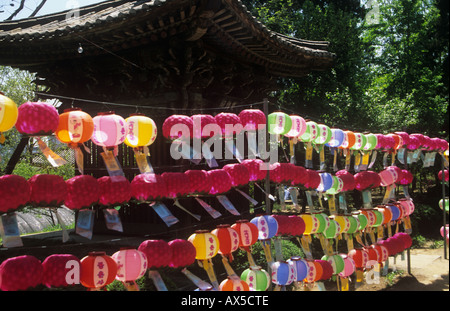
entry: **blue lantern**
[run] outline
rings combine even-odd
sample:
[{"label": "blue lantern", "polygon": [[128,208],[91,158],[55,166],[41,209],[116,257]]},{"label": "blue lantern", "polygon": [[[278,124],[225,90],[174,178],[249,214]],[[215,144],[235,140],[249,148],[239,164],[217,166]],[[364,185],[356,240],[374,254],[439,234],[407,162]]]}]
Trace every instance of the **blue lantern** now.
[{"label": "blue lantern", "polygon": [[278,261],[272,264],[272,281],[274,284],[284,286],[289,285],[293,282],[294,282],[295,277],[295,273],[294,268],[293,266],[284,261]]},{"label": "blue lantern", "polygon": [[345,135],[344,131],[340,129],[333,128],[332,127],[331,132],[332,133],[330,141],[327,143],[325,145],[331,148],[335,148],[338,147],[342,145],[345,139]]},{"label": "blue lantern", "polygon": [[327,173],[319,173],[321,180],[317,189],[316,190],[320,192],[324,192],[331,188],[333,184],[333,177],[331,174]]},{"label": "blue lantern", "polygon": [[292,257],[287,261],[289,265],[293,266],[295,274],[294,275],[294,281],[301,282],[307,277],[309,270],[309,266],[305,260],[301,257],[297,256],[293,256],[295,257]]}]

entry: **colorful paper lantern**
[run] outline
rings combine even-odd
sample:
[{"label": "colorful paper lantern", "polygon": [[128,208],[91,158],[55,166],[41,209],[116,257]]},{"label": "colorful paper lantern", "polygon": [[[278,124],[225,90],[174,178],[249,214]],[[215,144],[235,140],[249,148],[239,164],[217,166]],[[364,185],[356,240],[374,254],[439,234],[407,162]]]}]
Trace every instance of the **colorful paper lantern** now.
[{"label": "colorful paper lantern", "polygon": [[293,138],[298,138],[298,137],[303,135],[306,130],[306,121],[302,117],[295,115],[290,115],[291,122],[292,124],[291,128],[289,132],[285,134],[286,137]]},{"label": "colorful paper lantern", "polygon": [[307,121],[306,124],[306,129],[304,133],[299,138],[299,140],[306,143],[311,142],[313,142],[317,137],[319,133],[318,130],[318,125],[316,122],[312,121]]},{"label": "colorful paper lantern", "polygon": [[141,243],[138,248],[140,252],[144,253],[147,259],[147,264],[148,268],[156,268],[167,267],[170,265],[172,258],[172,249],[166,241],[160,239],[158,240],[146,240]]},{"label": "colorful paper lantern", "polygon": [[337,254],[332,254],[334,255],[324,255],[321,259],[326,261],[331,265],[332,269],[332,274],[335,275],[339,274],[343,271],[345,267],[345,263],[343,257]]},{"label": "colorful paper lantern", "polygon": [[45,259],[42,263],[43,272],[42,283],[49,288],[66,287],[71,285],[75,285],[75,279],[72,284],[67,284],[67,275],[74,267],[68,262],[72,261],[78,263],[78,268],[80,265],[80,260],[75,256],[71,254],[54,254],[45,258]]},{"label": "colorful paper lantern", "polygon": [[355,142],[353,146],[349,148],[352,150],[362,150],[366,144],[367,143],[367,139],[365,135],[361,133],[356,132],[355,134],[354,132],[355,138]]},{"label": "colorful paper lantern", "polygon": [[345,138],[345,134],[343,130],[335,128],[331,128],[331,136],[330,140],[325,145],[331,148],[336,148],[341,146],[344,142]]},{"label": "colorful paper lantern", "polygon": [[366,143],[363,148],[363,150],[367,150],[366,151],[375,149],[378,143],[378,140],[376,135],[371,133],[367,133],[369,134],[365,134],[366,138]]},{"label": "colorful paper lantern", "polygon": [[341,170],[336,172],[336,176],[337,176],[341,179],[343,183],[342,192],[354,190],[355,188],[355,179],[353,175],[349,172],[345,170]]},{"label": "colorful paper lantern", "polygon": [[81,259],[80,263],[81,267],[80,276],[80,281],[82,285],[90,290],[96,290],[100,289],[113,282],[117,274],[118,269],[117,264],[113,258],[109,256],[104,252],[90,252],[88,255]]},{"label": "colorful paper lantern", "polygon": [[294,179],[294,168],[293,170],[294,165],[290,163],[281,163],[277,162],[271,165],[270,176],[270,180],[275,183],[282,184],[290,185],[291,183]]},{"label": "colorful paper lantern", "polygon": [[309,266],[306,260],[299,256],[294,256],[287,260],[289,265],[293,266],[294,270],[294,281],[301,282],[307,277],[309,270]]},{"label": "colorful paper lantern", "polygon": [[349,149],[353,147],[356,141],[356,137],[354,132],[346,130],[344,130],[345,138],[343,142],[338,148],[343,149]]},{"label": "colorful paper lantern", "polygon": [[55,134],[58,140],[63,143],[68,144],[69,147],[73,148],[77,148],[81,144],[86,142],[91,139],[93,133],[94,127],[94,123],[92,117],[87,113],[83,111],[79,108],[71,108],[69,109],[65,109],[63,113],[59,115],[59,123],[57,128]]},{"label": "colorful paper lantern", "polygon": [[288,215],[277,214],[273,214],[272,217],[275,218],[278,224],[278,228],[276,236],[287,236],[291,234],[291,229],[289,217]]},{"label": "colorful paper lantern", "polygon": [[48,174],[38,174],[31,177],[28,181],[31,190],[29,202],[34,206],[45,207],[58,207],[63,204],[67,194],[67,186],[65,181],[62,177],[58,175]]},{"label": "colorful paper lantern", "polygon": [[373,209],[361,209],[360,212],[367,217],[368,221],[367,226],[370,227],[374,226],[374,225],[376,222],[376,215]]},{"label": "colorful paper lantern", "polygon": [[26,179],[24,177],[17,175],[4,175],[0,177],[0,212],[4,212],[4,213],[16,210],[26,205],[30,198],[31,191],[30,186]]},{"label": "colorful paper lantern", "polygon": [[239,116],[233,113],[229,113],[221,112],[214,117],[216,122],[220,127],[222,131],[222,135],[225,137],[230,137],[241,132],[243,127],[240,120]]},{"label": "colorful paper lantern", "polygon": [[326,173],[324,172],[319,174],[321,180],[316,190],[320,192],[325,192],[332,187],[333,183],[333,177],[330,173]]},{"label": "colorful paper lantern", "polygon": [[379,249],[377,249],[373,247],[369,246],[364,248],[366,250],[368,254],[368,262],[375,261],[375,262],[379,262],[381,257],[381,253],[380,255],[378,250]]},{"label": "colorful paper lantern", "polygon": [[107,112],[101,112],[96,115],[93,119],[94,125],[94,130],[91,139],[93,143],[99,146],[107,148],[115,148],[122,143],[123,143],[126,138],[128,131],[127,124],[124,118],[116,114],[112,111]]},{"label": "colorful paper lantern", "polygon": [[392,215],[391,220],[394,221],[395,221],[401,218],[401,212],[398,206],[394,204],[387,204],[386,207],[387,208],[390,210]]},{"label": "colorful paper lantern", "polygon": [[341,229],[341,227],[339,223],[335,220],[333,216],[330,216],[330,224],[328,228],[324,231],[325,237],[328,239],[333,239],[338,237],[340,233]]},{"label": "colorful paper lantern", "polygon": [[249,172],[249,181],[258,181],[262,180],[266,177],[267,173],[267,170],[262,170],[261,168],[264,164],[263,160],[257,159],[247,159],[241,162],[241,164],[247,168]]},{"label": "colorful paper lantern", "polygon": [[314,143],[319,145],[323,145],[327,143],[331,140],[332,135],[332,131],[331,130],[327,125],[323,124],[318,124],[318,133],[317,137],[313,140]]},{"label": "colorful paper lantern", "polygon": [[167,187],[164,180],[161,175],[155,174],[139,174],[134,177],[131,183],[131,191],[132,197],[139,201],[150,201],[159,200],[167,197]]},{"label": "colorful paper lantern", "polygon": [[346,254],[338,254],[343,258],[344,264],[344,268],[339,274],[339,276],[345,278],[350,276],[355,272],[356,268],[356,266],[354,260]]},{"label": "colorful paper lantern", "polygon": [[193,120],[189,116],[183,115],[170,115],[163,123],[162,128],[163,136],[168,139],[173,140],[181,138],[184,139],[188,139],[192,137],[193,133]]},{"label": "colorful paper lantern", "polygon": [[413,174],[409,171],[405,169],[403,169],[399,181],[401,185],[407,185],[411,184],[414,178]]},{"label": "colorful paper lantern", "polygon": [[18,111],[18,116],[17,121],[15,125],[16,129],[22,134],[35,135],[49,135],[55,132],[58,126],[59,122],[59,116],[58,112],[55,107],[48,103],[44,102],[27,102],[19,106]]},{"label": "colorful paper lantern", "polygon": [[181,239],[174,239],[176,240],[169,241],[168,244],[171,250],[172,255],[169,263],[169,267],[175,268],[184,267],[188,266],[194,263],[196,258],[196,249],[193,244],[189,241]]},{"label": "colorful paper lantern", "polygon": [[110,176],[103,176],[97,179],[99,189],[99,204],[106,206],[114,206],[123,204],[128,202],[131,198],[131,183],[125,177],[121,178],[117,178],[113,181]]},{"label": "colorful paper lantern", "polygon": [[5,96],[1,91],[0,94],[0,133],[5,132],[9,130],[16,124],[18,117],[18,108],[15,102],[9,98]]},{"label": "colorful paper lantern", "polygon": [[333,275],[333,268],[330,262],[325,260],[315,260],[315,262],[317,262],[321,265],[322,271],[321,278],[318,280],[320,281],[330,280]]},{"label": "colorful paper lantern", "polygon": [[289,215],[288,217],[290,224],[290,235],[295,236],[299,236],[303,235],[305,231],[306,225],[302,217],[297,215]]},{"label": "colorful paper lantern", "polygon": [[396,150],[400,148],[403,144],[401,136],[393,133],[391,133],[387,134],[388,137],[392,137],[394,144],[392,145],[392,149]]},{"label": "colorful paper lantern", "polygon": [[250,291],[249,285],[244,281],[238,278],[233,278],[229,276],[224,280],[220,283],[219,290],[222,291]]},{"label": "colorful paper lantern", "polygon": [[265,240],[269,239],[273,237],[277,234],[278,228],[278,224],[277,220],[273,217],[269,215],[263,215],[255,217],[249,221],[254,224],[258,229],[258,239],[261,240]]},{"label": "colorful paper lantern", "polygon": [[344,183],[340,176],[332,176],[332,184],[325,192],[328,194],[333,195],[337,194],[341,192],[344,186]]},{"label": "colorful paper lantern", "polygon": [[348,256],[353,259],[355,263],[356,269],[365,269],[366,267],[366,265],[369,260],[369,256],[366,250],[362,248],[357,248],[349,251]]},{"label": "colorful paper lantern", "polygon": [[419,148],[420,146],[420,139],[417,137],[410,135],[409,134],[409,139],[407,145],[407,149],[410,150],[415,150]]},{"label": "colorful paper lantern", "polygon": [[405,132],[396,132],[394,133],[401,137],[402,143],[402,147],[406,147],[409,143],[409,134]]},{"label": "colorful paper lantern", "polygon": [[270,276],[269,275],[265,270],[258,266],[254,266],[246,269],[242,272],[241,276],[241,280],[245,281],[248,285],[251,291],[265,291],[269,288],[271,280]]},{"label": "colorful paper lantern", "polygon": [[217,125],[215,118],[211,115],[207,114],[197,114],[192,116],[191,116],[193,123],[193,137],[199,139],[205,139],[214,136],[214,131],[215,127],[210,126],[213,125]]},{"label": "colorful paper lantern", "polygon": [[380,226],[383,222],[384,220],[384,216],[382,212],[377,209],[373,209],[373,213],[375,214],[375,221],[373,225],[371,226],[375,228]]},{"label": "colorful paper lantern", "polygon": [[67,195],[65,201],[65,206],[71,209],[77,209],[90,208],[94,204],[98,202],[99,198],[100,191],[97,179],[90,175],[78,175],[71,178],[66,181],[67,187]]},{"label": "colorful paper lantern", "polygon": [[290,116],[285,113],[281,112],[274,112],[269,114],[267,119],[268,127],[268,132],[272,134],[281,135],[287,134],[290,131],[292,127],[292,121],[290,117]]},{"label": "colorful paper lantern", "polygon": [[415,206],[413,200],[409,198],[401,198],[403,199],[399,199],[398,202],[405,210],[405,212],[404,216],[408,216],[412,214],[414,212],[415,208]]},{"label": "colorful paper lantern", "polygon": [[340,227],[340,233],[347,233],[350,228],[350,222],[347,216],[345,215],[335,215],[334,219],[339,223]]},{"label": "colorful paper lantern", "polygon": [[443,210],[445,207],[445,211],[448,212],[449,210],[449,199],[448,197],[444,199],[440,199],[439,203],[438,203],[441,210]]},{"label": "colorful paper lantern", "polygon": [[111,256],[117,264],[117,270],[116,279],[122,282],[129,282],[134,283],[138,279],[144,276],[144,275],[147,270],[148,264],[146,255],[141,251],[131,248],[122,248]]},{"label": "colorful paper lantern", "polygon": [[278,261],[273,263],[271,267],[272,271],[272,276],[271,274],[272,281],[274,284],[284,286],[289,285],[294,281],[295,273],[293,266],[288,264],[287,262],[282,261]]},{"label": "colorful paper lantern", "polygon": [[303,280],[305,283],[313,283],[320,280],[322,276],[323,272],[323,270],[322,266],[319,262],[312,260],[307,260],[308,267],[308,273],[307,277]]},{"label": "colorful paper lantern", "polygon": [[378,263],[382,264],[383,263],[387,260],[389,256],[389,252],[387,248],[384,246],[378,243],[374,244],[371,246],[373,247],[377,250],[379,255],[379,259]]},{"label": "colorful paper lantern", "polygon": [[385,225],[389,223],[392,219],[392,214],[391,210],[387,208],[383,205],[379,205],[377,208],[377,210],[383,214],[383,220],[382,225]]},{"label": "colorful paper lantern", "polygon": [[207,172],[211,183],[211,187],[209,193],[213,195],[222,194],[229,191],[231,188],[232,184],[230,175],[223,169],[213,169],[215,170],[210,170]]},{"label": "colorful paper lantern", "polygon": [[259,234],[259,230],[258,230],[257,226],[245,219],[240,220],[236,221],[237,222],[230,227],[235,230],[236,230],[239,236],[239,247],[243,249],[248,252],[250,251],[250,247],[257,242]]},{"label": "colorful paper lantern", "polygon": [[163,172],[161,176],[166,186],[167,192],[167,196],[170,198],[175,198],[185,196],[190,193],[190,184],[189,186],[190,181],[189,177],[185,174],[180,172]]},{"label": "colorful paper lantern", "polygon": [[359,172],[354,175],[355,183],[355,189],[359,191],[363,191],[369,189],[374,188],[379,186],[381,181],[379,174],[373,171],[362,171],[360,172]]},{"label": "colorful paper lantern", "polygon": [[438,178],[441,182],[444,179],[445,182],[448,182],[449,180],[449,172],[448,170],[444,170],[444,178],[443,177],[442,170],[440,170],[438,174]]},{"label": "colorful paper lantern", "polygon": [[154,121],[150,118],[142,114],[136,114],[138,113],[130,115],[125,121],[128,129],[126,137],[124,141],[126,145],[132,148],[136,148],[140,147],[149,146],[156,140],[157,134],[157,127]]},{"label": "colorful paper lantern", "polygon": [[201,260],[207,260],[213,258],[218,252],[220,247],[220,243],[218,237],[210,232],[206,230],[196,230],[194,234],[191,235],[188,239],[194,246],[196,250],[196,259]]},{"label": "colorful paper lantern", "polygon": [[304,167],[296,165],[293,165],[292,168],[293,172],[292,176],[293,174],[291,185],[296,186],[302,186],[307,182],[308,176]]},{"label": "colorful paper lantern", "polygon": [[304,185],[306,189],[310,190],[314,190],[318,188],[321,182],[321,178],[318,172],[314,170],[310,169],[306,169],[307,179],[307,180]]},{"label": "colorful paper lantern", "polygon": [[246,130],[250,130],[253,131],[258,130],[259,127],[267,125],[266,124],[266,117],[263,111],[262,111],[258,109],[246,109],[241,111],[238,115],[240,119],[241,123]]},{"label": "colorful paper lantern", "polygon": [[188,170],[183,173],[187,175],[189,179],[190,193],[195,194],[208,194],[211,188],[211,184],[209,176],[206,170]]},{"label": "colorful paper lantern", "polygon": [[367,216],[360,212],[355,212],[357,213],[353,213],[352,216],[357,218],[360,224],[358,230],[361,231],[365,229],[368,225],[368,220]]},{"label": "colorful paper lantern", "polygon": [[247,185],[249,182],[250,174],[248,169],[247,166],[243,165],[240,163],[234,163],[232,164],[228,164],[224,166],[223,167],[223,168],[229,175],[231,179],[231,183],[232,187],[239,187]]},{"label": "colorful paper lantern", "polygon": [[231,228],[230,224],[221,224],[223,225],[218,225],[216,229],[214,229],[211,233],[218,237],[219,243],[219,248],[218,253],[222,255],[227,257],[230,262],[233,260],[233,255],[231,254],[239,248],[239,236],[235,229]]},{"label": "colorful paper lantern", "polygon": [[348,229],[347,232],[348,234],[352,234],[358,231],[360,226],[360,223],[358,218],[357,217],[353,217],[353,215],[348,215],[347,218],[350,224]]},{"label": "colorful paper lantern", "polygon": [[320,212],[314,213],[314,215],[318,220],[319,222],[319,226],[316,232],[317,233],[322,233],[328,228],[330,224],[330,220],[328,216],[324,213]]},{"label": "colorful paper lantern", "polygon": [[35,287],[42,283],[43,270],[41,261],[35,257],[30,255],[23,255],[21,256],[9,258],[3,261],[0,266],[0,290],[5,291],[14,291],[25,290]]},{"label": "colorful paper lantern", "polygon": [[307,213],[305,213],[300,215],[303,220],[305,224],[305,229],[303,234],[308,235],[315,233],[316,233],[319,228],[319,219],[313,214]]},{"label": "colorful paper lantern", "polygon": [[396,172],[393,170],[387,169],[385,169],[378,173],[380,177],[381,181],[380,185],[384,187],[388,186],[393,184],[397,178]]}]

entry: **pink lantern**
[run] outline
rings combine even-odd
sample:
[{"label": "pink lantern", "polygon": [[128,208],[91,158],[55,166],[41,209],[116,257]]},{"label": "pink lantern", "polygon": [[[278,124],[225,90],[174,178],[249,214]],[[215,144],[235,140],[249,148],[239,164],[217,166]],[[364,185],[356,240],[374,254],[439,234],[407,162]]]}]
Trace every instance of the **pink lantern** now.
[{"label": "pink lantern", "polygon": [[67,187],[67,195],[65,201],[65,206],[71,209],[76,209],[89,208],[99,200],[99,191],[100,191],[97,179],[90,175],[79,175],[74,177],[73,177],[66,181]]},{"label": "pink lantern", "polygon": [[48,103],[44,102],[27,102],[19,106],[18,111],[18,118],[15,126],[21,134],[38,135],[49,135],[55,132],[59,124],[59,115],[55,107]]},{"label": "pink lantern", "polygon": [[211,115],[207,114],[197,114],[192,116],[191,116],[193,123],[193,137],[198,139],[203,138],[209,138],[213,136],[214,132],[210,132],[209,130],[205,130],[205,126],[213,124],[217,125],[215,118]]},{"label": "pink lantern", "polygon": [[304,185],[307,181],[308,180],[308,176],[304,167],[295,165],[292,165],[292,173],[293,175],[291,185],[296,186]]},{"label": "pink lantern", "polygon": [[402,142],[402,146],[407,146],[409,143],[409,134],[405,132],[395,132],[395,134],[399,135],[401,138]]},{"label": "pink lantern", "polygon": [[46,174],[39,174],[31,177],[28,181],[31,190],[30,201],[34,206],[51,207],[58,207],[63,204],[67,194],[67,187],[66,183],[62,177],[58,175]]},{"label": "pink lantern", "polygon": [[189,178],[186,174],[178,172],[164,172],[161,176],[166,186],[167,190],[167,197],[174,198],[188,195],[190,192],[190,182]]},{"label": "pink lantern", "polygon": [[0,212],[5,212],[13,211],[24,206],[29,201],[31,192],[30,185],[24,177],[16,175],[4,175],[0,177]]},{"label": "pink lantern", "polygon": [[140,278],[144,276],[148,266],[147,257],[143,252],[130,247],[131,248],[122,248],[111,256],[117,264],[117,270],[116,279],[122,282],[133,282]]},{"label": "pink lantern", "polygon": [[172,259],[172,249],[166,241],[162,240],[146,240],[139,245],[138,250],[144,253],[147,258],[148,268],[158,268],[165,267],[169,266]]},{"label": "pink lantern", "polygon": [[123,143],[126,138],[128,129],[127,124],[124,118],[116,114],[112,111],[107,112],[101,112],[96,115],[93,119],[94,125],[94,130],[91,139],[94,144],[107,148],[114,148]]},{"label": "pink lantern", "polygon": [[386,146],[385,140],[386,142],[385,136],[382,134],[375,134],[375,135],[377,139],[377,144],[375,148],[376,149],[385,149],[385,144]]},{"label": "pink lantern", "polygon": [[384,137],[384,149],[390,150],[395,149],[396,145],[396,141],[394,136],[390,135],[383,135]]},{"label": "pink lantern", "polygon": [[402,169],[394,165],[390,166],[389,166],[385,169],[393,171],[394,179],[394,183],[398,183],[400,180],[402,176]]},{"label": "pink lantern", "polygon": [[412,173],[409,171],[405,169],[404,168],[401,172],[401,177],[399,181],[401,185],[407,185],[412,183],[414,177]]},{"label": "pink lantern", "polygon": [[[359,172],[354,175],[355,183],[355,189],[359,191],[362,191],[371,188],[376,185],[379,186],[380,182],[380,179],[377,173],[372,171],[363,171]],[[375,173],[378,177],[378,178],[374,175]]]},{"label": "pink lantern", "polygon": [[308,178],[306,183],[304,184],[305,188],[310,189],[317,189],[321,181],[321,179],[319,174],[317,171],[309,169],[306,169],[306,171]]},{"label": "pink lantern", "polygon": [[403,207],[404,211],[405,211],[403,216],[407,216],[411,215],[414,211],[415,210],[415,206],[412,199],[404,198],[403,198],[398,201],[398,203]]},{"label": "pink lantern", "polygon": [[209,170],[208,173],[211,183],[211,188],[209,192],[209,194],[221,194],[227,192],[231,189],[232,184],[231,183],[231,178],[230,176],[225,170],[221,169],[216,169],[212,170]]},{"label": "pink lantern", "polygon": [[131,183],[131,191],[132,197],[139,201],[158,200],[162,199],[167,197],[167,187],[164,180],[161,175],[155,174],[139,174],[134,177]]},{"label": "pink lantern", "polygon": [[266,177],[267,173],[267,170],[261,170],[261,165],[265,165],[263,161],[259,159],[247,159],[241,162],[241,164],[248,168],[249,174],[249,181],[258,181],[262,180]]},{"label": "pink lantern", "polygon": [[177,239],[167,242],[171,250],[172,256],[168,266],[175,268],[183,267],[191,265],[195,262],[196,253],[196,249],[193,244],[189,241],[181,239]]},{"label": "pink lantern", "polygon": [[163,123],[162,128],[163,136],[168,139],[174,140],[175,139],[182,138],[186,139],[192,137],[193,125],[193,121],[189,116],[181,115],[173,115],[165,119]]},{"label": "pink lantern", "polygon": [[35,257],[30,255],[21,256],[9,258],[2,262],[0,266],[0,290],[5,291],[13,291],[26,290],[37,286],[42,283],[43,270],[41,261]]},{"label": "pink lantern", "polygon": [[294,180],[294,176],[293,173],[295,172],[294,165],[290,163],[279,163],[277,162],[272,165],[270,173],[270,180],[273,182],[281,184],[288,184],[288,185]]},{"label": "pink lantern", "polygon": [[234,135],[232,134],[239,134],[242,130],[242,125],[239,116],[233,113],[227,113],[223,112],[221,113],[220,113],[214,117],[216,122],[220,127],[222,131],[222,135],[225,137],[229,137]]},{"label": "pink lantern", "polygon": [[117,178],[113,181],[110,176],[104,176],[97,179],[99,187],[99,203],[106,206],[110,206],[127,203],[131,198],[131,185],[129,181],[125,177]]},{"label": "pink lantern", "polygon": [[426,139],[424,135],[419,133],[413,133],[415,134],[410,134],[410,140],[412,136],[413,137],[414,137],[418,139],[418,146],[419,148],[425,145],[426,143]]},{"label": "pink lantern", "polygon": [[190,193],[197,194],[208,194],[211,188],[211,184],[209,176],[206,170],[188,170],[183,173],[189,178]]},{"label": "pink lantern", "polygon": [[73,284],[67,284],[67,275],[74,266],[70,264],[70,260],[79,264],[80,264],[80,260],[75,256],[71,254],[54,254],[49,256],[42,262],[43,272],[42,283],[49,288],[54,287],[66,287],[70,285],[75,285],[75,279]]},{"label": "pink lantern", "polygon": [[[444,170],[444,181],[448,182],[449,180],[449,172],[448,170]],[[442,170],[440,170],[438,174],[438,178],[441,182],[443,178],[442,174]]]},{"label": "pink lantern", "polygon": [[381,180],[381,181],[380,185],[384,187],[388,186],[395,183],[395,181],[397,178],[396,172],[394,170],[384,169],[378,174]]},{"label": "pink lantern", "polygon": [[343,181],[343,185],[342,192],[354,190],[355,186],[355,180],[354,175],[349,172],[345,170],[341,170],[337,172],[336,171],[336,176],[338,176]]},{"label": "pink lantern", "polygon": [[292,121],[292,125],[291,130],[284,136],[291,138],[299,137],[303,135],[305,133],[306,129],[306,120],[303,118],[299,116],[295,115],[290,115],[291,121]]},{"label": "pink lantern", "polygon": [[344,268],[340,273],[339,271],[339,276],[345,278],[350,276],[355,272],[356,268],[355,261],[350,257],[346,254],[338,254],[343,258],[344,264]]},{"label": "pink lantern", "polygon": [[228,164],[223,167],[224,170],[230,175],[232,187],[238,187],[246,185],[249,183],[249,172],[248,168],[244,165],[239,163],[235,163],[233,164]]},{"label": "pink lantern", "polygon": [[238,116],[239,116],[242,126],[248,130],[258,130],[259,125],[266,125],[266,118],[265,113],[258,109],[245,109],[240,112]]},{"label": "pink lantern", "polygon": [[409,135],[409,141],[408,139],[407,149],[410,150],[415,150],[419,148],[420,146],[420,142],[421,142],[419,138],[415,136],[411,135]]}]

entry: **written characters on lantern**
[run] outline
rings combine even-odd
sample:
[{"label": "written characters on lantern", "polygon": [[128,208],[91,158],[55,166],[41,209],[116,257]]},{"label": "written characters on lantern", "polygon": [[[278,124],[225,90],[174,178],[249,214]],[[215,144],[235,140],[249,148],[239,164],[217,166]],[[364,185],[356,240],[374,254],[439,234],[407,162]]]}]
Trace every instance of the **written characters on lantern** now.
[{"label": "written characters on lantern", "polygon": [[215,306],[217,307],[224,306],[269,306],[269,300],[268,296],[262,295],[263,296],[255,295],[247,295],[243,296],[239,295],[228,295],[224,298],[208,297],[197,297],[189,295],[186,297],[181,298],[181,306],[202,306],[212,308]]}]

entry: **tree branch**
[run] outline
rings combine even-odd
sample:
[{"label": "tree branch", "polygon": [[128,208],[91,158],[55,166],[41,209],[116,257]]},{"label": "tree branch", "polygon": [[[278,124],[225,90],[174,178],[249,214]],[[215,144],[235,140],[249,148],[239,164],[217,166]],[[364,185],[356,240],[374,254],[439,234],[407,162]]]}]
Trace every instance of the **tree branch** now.
[{"label": "tree branch", "polygon": [[6,20],[7,21],[11,20],[24,8],[25,0],[21,0],[19,6]]},{"label": "tree branch", "polygon": [[39,4],[29,17],[34,17],[41,9],[47,1],[48,0],[41,0],[40,4]]}]

